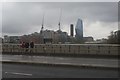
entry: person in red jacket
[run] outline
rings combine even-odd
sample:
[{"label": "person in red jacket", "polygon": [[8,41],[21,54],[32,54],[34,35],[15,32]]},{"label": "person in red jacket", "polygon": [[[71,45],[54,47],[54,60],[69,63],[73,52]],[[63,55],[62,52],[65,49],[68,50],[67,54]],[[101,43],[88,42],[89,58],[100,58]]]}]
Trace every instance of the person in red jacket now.
[{"label": "person in red jacket", "polygon": [[24,48],[25,48],[25,42],[22,42],[21,47]]},{"label": "person in red jacket", "polygon": [[20,46],[21,48],[21,52],[24,52],[25,44],[25,42],[22,42]]}]

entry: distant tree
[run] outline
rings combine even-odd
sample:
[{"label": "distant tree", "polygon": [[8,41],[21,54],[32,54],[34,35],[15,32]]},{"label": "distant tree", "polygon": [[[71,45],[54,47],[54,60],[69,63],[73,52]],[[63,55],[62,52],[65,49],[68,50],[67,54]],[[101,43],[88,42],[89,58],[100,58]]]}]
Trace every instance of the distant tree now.
[{"label": "distant tree", "polygon": [[113,31],[110,33],[110,37],[109,35],[108,38],[107,43],[114,44],[119,44],[120,42],[119,43],[120,39],[120,30],[114,32]]}]

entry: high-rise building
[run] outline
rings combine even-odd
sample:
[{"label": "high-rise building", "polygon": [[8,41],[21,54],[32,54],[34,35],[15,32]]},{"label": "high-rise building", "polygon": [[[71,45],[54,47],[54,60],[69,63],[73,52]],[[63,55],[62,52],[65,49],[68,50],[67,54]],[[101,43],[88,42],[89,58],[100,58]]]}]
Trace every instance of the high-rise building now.
[{"label": "high-rise building", "polygon": [[76,33],[76,36],[75,36],[77,40],[82,40],[83,38],[83,23],[81,19],[78,19],[75,29]]},{"label": "high-rise building", "polygon": [[73,38],[74,34],[74,28],[72,23],[70,26],[70,36],[72,36]]}]

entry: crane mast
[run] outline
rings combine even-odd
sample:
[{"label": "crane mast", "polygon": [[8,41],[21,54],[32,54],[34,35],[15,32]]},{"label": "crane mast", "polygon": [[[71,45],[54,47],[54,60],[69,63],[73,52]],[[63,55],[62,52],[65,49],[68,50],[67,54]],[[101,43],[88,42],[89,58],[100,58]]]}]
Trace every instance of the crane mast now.
[{"label": "crane mast", "polygon": [[59,24],[58,22],[59,30],[60,32],[61,30],[61,20],[62,12],[62,8],[60,11]]},{"label": "crane mast", "polygon": [[42,33],[42,32],[44,28],[44,15],[43,13],[42,24],[42,25],[40,33]]}]

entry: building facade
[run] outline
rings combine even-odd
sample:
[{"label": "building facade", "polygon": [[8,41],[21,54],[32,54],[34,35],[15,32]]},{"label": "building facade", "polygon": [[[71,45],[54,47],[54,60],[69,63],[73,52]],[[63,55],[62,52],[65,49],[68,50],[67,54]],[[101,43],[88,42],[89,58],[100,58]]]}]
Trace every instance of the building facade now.
[{"label": "building facade", "polygon": [[70,36],[72,36],[73,38],[74,34],[74,27],[72,23],[70,26]]},{"label": "building facade", "polygon": [[83,23],[81,19],[78,19],[77,23],[75,28],[76,34],[75,36],[77,40],[82,40],[83,38]]},{"label": "building facade", "polygon": [[4,38],[3,42],[6,43],[20,43],[20,36],[11,36],[5,35]]}]

